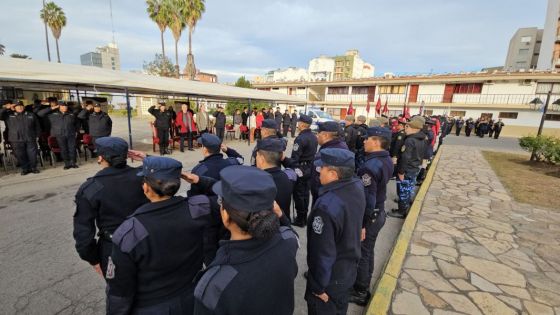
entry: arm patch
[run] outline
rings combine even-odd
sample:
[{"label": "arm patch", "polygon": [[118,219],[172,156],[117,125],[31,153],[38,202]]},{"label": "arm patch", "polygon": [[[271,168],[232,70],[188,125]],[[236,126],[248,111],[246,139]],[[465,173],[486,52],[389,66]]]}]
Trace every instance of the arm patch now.
[{"label": "arm patch", "polygon": [[[298,174],[293,169],[289,169],[289,168],[284,170],[284,173],[288,176],[289,180],[294,182],[297,181]],[[301,173],[301,170],[300,171]]]},{"label": "arm patch", "polygon": [[132,217],[124,221],[117,229],[114,233],[112,239],[113,243],[118,246],[120,250],[124,253],[130,253],[138,243],[148,236],[148,232],[141,222],[137,218]]},{"label": "arm patch", "polygon": [[210,214],[210,202],[207,196],[205,195],[194,195],[196,196],[189,197],[187,201],[189,206],[189,210],[192,218],[196,219],[202,216]]},{"label": "arm patch", "polygon": [[239,272],[234,267],[227,265],[220,265],[210,268],[202,277],[195,288],[194,297],[198,300],[207,308],[211,311],[214,311],[220,299],[223,292]]}]

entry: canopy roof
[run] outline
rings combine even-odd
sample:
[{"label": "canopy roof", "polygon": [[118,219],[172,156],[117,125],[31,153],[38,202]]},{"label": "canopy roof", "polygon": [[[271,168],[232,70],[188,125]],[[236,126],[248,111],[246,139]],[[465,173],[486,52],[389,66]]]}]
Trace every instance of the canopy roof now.
[{"label": "canopy roof", "polygon": [[73,90],[123,93],[126,87],[131,94],[160,95],[194,96],[228,100],[229,99],[271,101],[285,103],[305,103],[305,101],[292,96],[271,92],[242,88],[215,83],[210,83],[153,76],[136,73],[118,71],[89,66],[64,64],[4,57],[0,57],[0,85],[32,90]]}]

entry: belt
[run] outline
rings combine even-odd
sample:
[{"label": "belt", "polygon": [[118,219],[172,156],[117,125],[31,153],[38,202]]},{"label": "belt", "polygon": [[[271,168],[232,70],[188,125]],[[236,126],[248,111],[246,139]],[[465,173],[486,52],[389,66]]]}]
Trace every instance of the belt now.
[{"label": "belt", "polygon": [[99,231],[97,234],[98,237],[103,240],[110,242],[112,242],[112,233],[108,231]]},{"label": "belt", "polygon": [[307,165],[311,164],[313,161],[300,161],[299,164],[304,166]]}]

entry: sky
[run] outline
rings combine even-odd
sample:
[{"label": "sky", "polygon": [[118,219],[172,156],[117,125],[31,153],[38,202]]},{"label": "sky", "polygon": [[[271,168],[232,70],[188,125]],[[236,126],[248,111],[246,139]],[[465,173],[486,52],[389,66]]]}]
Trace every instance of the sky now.
[{"label": "sky", "polygon": [[[390,72],[397,74],[434,73],[477,71],[485,67],[504,65],[510,38],[517,29],[523,27],[544,27],[547,0],[350,0],[206,0],[206,10],[193,35],[193,51],[197,68],[203,71],[217,74],[221,83],[232,82],[242,75],[251,78],[275,69],[293,66],[307,68],[309,60],[320,55],[342,55],[347,49],[358,49],[362,58],[375,66],[375,76]],[[112,40],[109,0],[54,0],[66,12],[67,22],[59,41],[62,63],[79,64],[81,54],[94,51],[95,47],[105,45]],[[156,53],[161,53],[160,33],[156,24],[149,19],[144,0],[113,0],[113,15],[116,41],[120,49],[122,70],[141,70],[144,62],[153,60]],[[44,29],[38,13],[42,7],[42,0],[0,0],[0,44],[6,45],[6,55],[13,53],[25,54],[36,60],[47,60]],[[185,68],[189,33],[185,29],[178,45],[180,68]],[[171,60],[175,60],[173,35],[168,30],[164,37],[166,54]],[[57,60],[54,39],[49,30],[52,60]]]}]

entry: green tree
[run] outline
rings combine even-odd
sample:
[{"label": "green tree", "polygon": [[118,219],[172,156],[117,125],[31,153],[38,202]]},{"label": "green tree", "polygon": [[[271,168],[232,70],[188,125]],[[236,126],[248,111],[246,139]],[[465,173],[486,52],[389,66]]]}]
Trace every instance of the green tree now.
[{"label": "green tree", "polygon": [[61,35],[62,28],[66,26],[67,20],[62,8],[57,5],[53,2],[48,2],[40,12],[40,16],[43,21],[49,26],[54,37],[55,36],[58,61],[60,63],[59,39]]},{"label": "green tree", "polygon": [[2,44],[0,44],[0,56],[4,55],[5,51],[5,46]]},{"label": "green tree", "polygon": [[14,53],[10,55],[11,58],[26,59],[31,59],[28,55],[22,54]]},{"label": "green tree", "polygon": [[178,79],[180,76],[180,70],[178,58],[178,42],[180,39],[183,30],[186,26],[182,12],[184,7],[183,6],[182,0],[172,0],[170,7],[171,14],[170,15],[170,19],[169,28],[171,29],[175,42],[176,75]]},{"label": "green tree", "polygon": [[154,60],[150,62],[144,62],[143,68],[145,72],[151,75],[159,76],[164,77],[175,77],[175,67],[171,61],[166,57],[161,54],[156,54]]},{"label": "green tree", "polygon": [[[237,109],[241,110],[245,107],[249,107],[248,102],[238,101],[229,101],[226,105],[225,111],[227,115],[233,115]],[[241,76],[243,77],[238,78],[235,84],[233,84],[237,87],[246,88],[252,88],[251,82],[244,77],[246,76]],[[256,109],[257,111],[270,106],[270,104],[266,102],[251,102],[251,110]]]},{"label": "green tree", "polygon": [[243,77],[238,78],[235,84],[236,87],[249,88],[253,88],[251,82],[244,77],[246,76],[241,76]]},{"label": "green tree", "polygon": [[194,60],[194,56],[192,53],[192,36],[199,20],[201,19],[202,15],[205,11],[205,0],[181,0],[184,4],[183,8],[183,12],[184,20],[187,25],[189,29],[188,46],[187,64],[186,68],[185,73],[190,80],[194,80],[196,73],[196,68]]},{"label": "green tree", "polygon": [[162,55],[165,56],[164,33],[170,22],[170,14],[171,16],[170,7],[170,0],[147,0],[147,11],[150,17],[157,25],[160,30],[161,36]]}]

